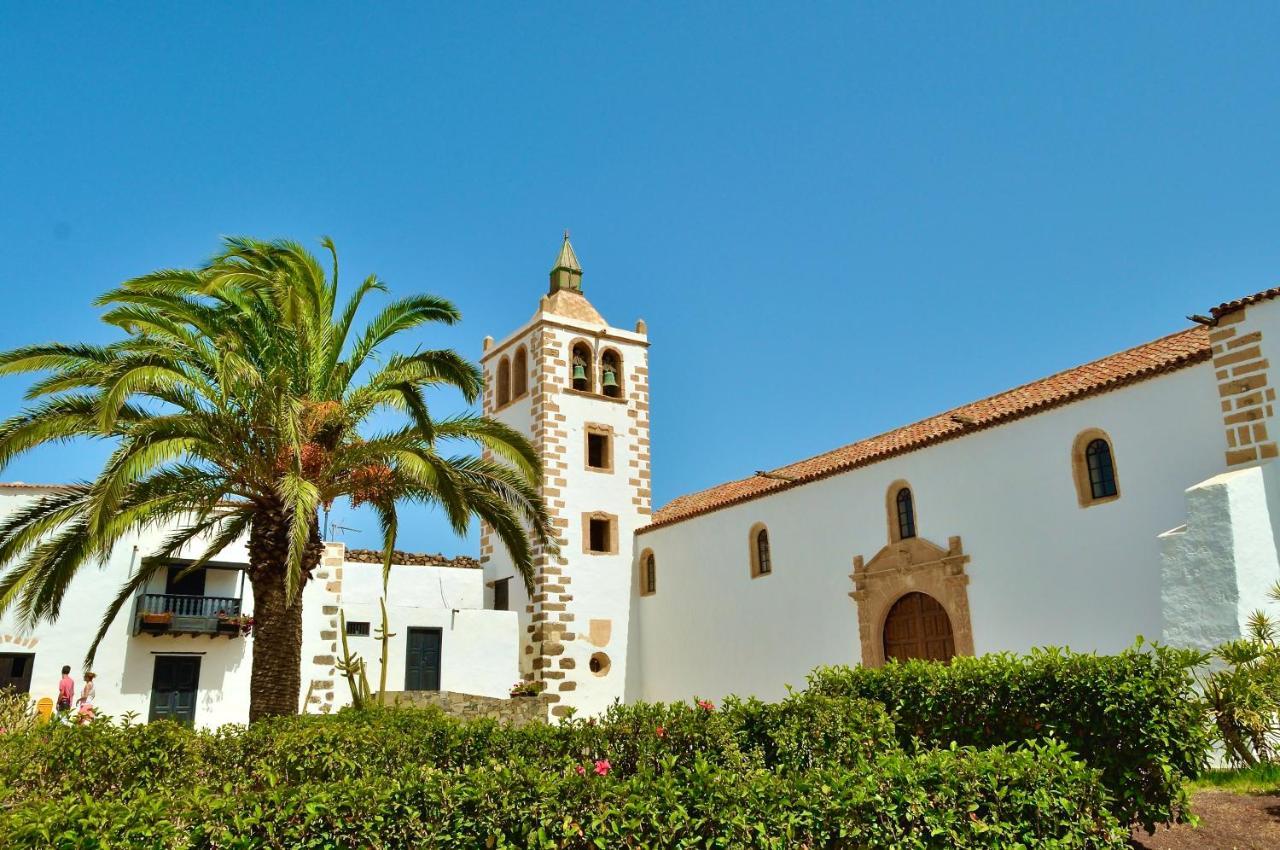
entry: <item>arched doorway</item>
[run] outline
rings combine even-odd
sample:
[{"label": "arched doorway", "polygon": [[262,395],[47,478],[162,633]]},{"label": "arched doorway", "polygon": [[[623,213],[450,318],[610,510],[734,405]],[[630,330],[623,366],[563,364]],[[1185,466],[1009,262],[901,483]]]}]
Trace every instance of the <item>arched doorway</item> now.
[{"label": "arched doorway", "polygon": [[884,660],[894,659],[905,660],[914,658],[930,660],[946,661],[955,656],[955,650],[951,623],[946,611],[939,602],[930,596],[919,592],[912,592],[901,597],[891,608],[886,618],[883,632]]}]

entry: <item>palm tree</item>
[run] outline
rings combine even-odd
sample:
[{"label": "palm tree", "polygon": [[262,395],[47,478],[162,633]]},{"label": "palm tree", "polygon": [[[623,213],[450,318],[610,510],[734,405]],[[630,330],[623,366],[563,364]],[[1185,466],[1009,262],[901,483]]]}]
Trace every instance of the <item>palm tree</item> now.
[{"label": "palm tree", "polygon": [[[97,299],[105,321],[126,333],[122,340],[105,345],[44,343],[0,354],[0,374],[43,372],[26,394],[32,405],[0,426],[0,471],[15,457],[36,447],[82,437],[111,440],[116,447],[95,479],[35,501],[0,523],[0,574],[0,614],[13,607],[28,625],[57,618],[67,586],[80,569],[103,558],[124,536],[157,527],[176,529],[132,574],[108,606],[86,660],[88,664],[117,612],[164,562],[190,544],[201,548],[192,570],[247,533],[254,611],[250,719],[297,712],[301,682],[302,590],[322,556],[318,510],[340,496],[373,507],[382,529],[386,576],[397,531],[397,502],[419,502],[441,509],[459,534],[474,516],[491,526],[530,585],[534,547],[549,545],[549,522],[538,489],[540,461],[523,436],[497,421],[472,415],[433,419],[425,390],[452,387],[473,403],[483,389],[480,369],[449,349],[381,354],[396,335],[431,322],[454,324],[460,314],[447,300],[422,294],[391,302],[356,334],[355,315],[368,294],[386,289],[374,276],[363,280],[339,312],[337,252],[326,237],[331,271],[297,243],[226,239],[222,252],[198,270],[164,270],[134,279]],[[367,434],[371,416],[398,411],[400,426]],[[482,454],[443,454],[461,441]]]}]

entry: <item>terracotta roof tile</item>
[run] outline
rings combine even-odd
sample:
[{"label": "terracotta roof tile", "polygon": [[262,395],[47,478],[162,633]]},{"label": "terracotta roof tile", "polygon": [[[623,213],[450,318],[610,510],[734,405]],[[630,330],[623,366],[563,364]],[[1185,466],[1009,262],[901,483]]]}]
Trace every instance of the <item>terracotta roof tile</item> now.
[{"label": "terracotta roof tile", "polygon": [[1273,299],[1280,295],[1280,287],[1275,287],[1231,301],[1225,302],[1211,309],[1211,314],[1215,319],[1255,303]]},{"label": "terracotta roof tile", "polygon": [[651,524],[639,530],[640,533],[942,442],[1166,373],[1206,360],[1210,357],[1209,329],[1197,326],[1024,385],[862,441],[755,476],[728,483],[674,499],[654,514]]}]

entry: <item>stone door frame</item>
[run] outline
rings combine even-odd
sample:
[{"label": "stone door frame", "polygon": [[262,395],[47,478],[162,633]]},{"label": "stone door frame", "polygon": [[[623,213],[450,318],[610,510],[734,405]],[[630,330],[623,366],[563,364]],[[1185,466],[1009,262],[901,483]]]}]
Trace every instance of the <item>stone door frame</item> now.
[{"label": "stone door frame", "polygon": [[885,663],[883,633],[886,619],[891,608],[899,599],[911,592],[924,593],[936,600],[945,610],[950,620],[956,656],[974,656],[974,644],[967,589],[969,577],[964,567],[971,559],[964,553],[960,536],[951,536],[946,549],[921,538],[911,538],[892,543],[882,549],[867,563],[860,555],[853,558],[853,571],[849,576],[855,588],[849,595],[856,602],[862,665],[877,668]]}]

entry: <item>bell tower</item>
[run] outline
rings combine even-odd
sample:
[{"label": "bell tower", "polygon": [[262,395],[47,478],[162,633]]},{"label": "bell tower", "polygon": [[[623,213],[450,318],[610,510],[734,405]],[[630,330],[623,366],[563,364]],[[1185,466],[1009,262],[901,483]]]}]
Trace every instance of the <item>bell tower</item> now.
[{"label": "bell tower", "polygon": [[582,714],[596,714],[624,694],[630,602],[632,594],[633,533],[648,521],[650,506],[649,406],[646,327],[640,320],[631,331],[611,326],[583,294],[582,269],[566,231],[550,275],[550,285],[531,319],[499,342],[487,337],[481,361],[485,376],[484,413],[525,433],[544,462],[541,489],[552,519],[558,551],[537,551],[533,595],[527,594],[503,546],[490,529],[482,527],[481,555],[491,603],[515,609],[520,618],[522,674],[544,683],[553,717],[565,717],[571,708]]}]

